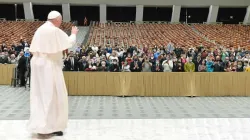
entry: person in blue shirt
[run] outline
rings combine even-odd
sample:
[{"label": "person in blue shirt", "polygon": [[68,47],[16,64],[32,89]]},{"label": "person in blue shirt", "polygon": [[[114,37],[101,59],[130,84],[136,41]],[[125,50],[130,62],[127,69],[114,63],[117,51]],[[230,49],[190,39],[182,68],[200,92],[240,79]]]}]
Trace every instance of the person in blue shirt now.
[{"label": "person in blue shirt", "polygon": [[27,49],[24,54],[24,55],[26,58],[30,57],[30,53],[28,49]]},{"label": "person in blue shirt", "polygon": [[154,59],[156,60],[160,55],[160,50],[159,50],[155,53],[154,54]]},{"label": "person in blue shirt", "polygon": [[110,46],[106,48],[106,52],[110,54],[112,53],[112,48]]},{"label": "person in blue shirt", "polygon": [[213,72],[214,70],[214,62],[210,59],[212,58],[208,57],[208,60],[206,64],[207,72]]}]

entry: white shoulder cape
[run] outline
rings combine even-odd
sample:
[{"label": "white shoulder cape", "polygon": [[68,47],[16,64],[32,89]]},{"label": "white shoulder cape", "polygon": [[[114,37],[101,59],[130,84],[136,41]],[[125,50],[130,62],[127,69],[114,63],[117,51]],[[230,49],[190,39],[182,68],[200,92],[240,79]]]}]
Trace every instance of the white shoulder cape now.
[{"label": "white shoulder cape", "polygon": [[72,47],[75,43],[76,39],[76,35],[72,34],[74,35],[69,36],[63,31],[60,29],[54,26],[51,22],[48,21],[45,23],[37,29],[32,40],[30,48],[30,52],[47,53],[57,53]]}]

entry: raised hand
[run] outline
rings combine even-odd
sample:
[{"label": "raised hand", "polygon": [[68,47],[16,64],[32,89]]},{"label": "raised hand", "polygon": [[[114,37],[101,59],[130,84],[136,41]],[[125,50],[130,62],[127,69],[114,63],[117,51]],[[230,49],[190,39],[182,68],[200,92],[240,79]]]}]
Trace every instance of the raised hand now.
[{"label": "raised hand", "polygon": [[75,26],[73,26],[71,32],[71,34],[75,34],[75,36],[78,32],[79,31],[77,27]]}]

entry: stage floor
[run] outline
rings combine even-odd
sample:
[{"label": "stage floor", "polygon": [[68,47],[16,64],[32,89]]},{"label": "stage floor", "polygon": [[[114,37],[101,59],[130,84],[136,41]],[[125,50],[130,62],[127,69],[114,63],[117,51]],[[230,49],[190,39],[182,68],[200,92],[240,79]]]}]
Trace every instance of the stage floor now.
[{"label": "stage floor", "polygon": [[68,127],[63,137],[38,137],[37,135],[33,135],[27,132],[25,128],[27,121],[21,120],[14,120],[0,121],[0,140],[40,140],[44,139],[51,140],[248,140],[250,135],[250,123],[249,119],[240,118],[242,119],[224,118],[217,119],[215,118],[208,118],[206,119],[139,119],[100,119],[96,120],[92,119],[80,120],[70,120]]},{"label": "stage floor", "polygon": [[[174,118],[172,119],[181,118],[250,118],[250,97],[197,97],[193,98],[187,97],[127,97],[97,96],[69,96],[69,118],[72,119],[163,119]],[[25,120],[29,119],[29,90],[22,88],[12,88],[8,86],[0,86],[0,120]]]},{"label": "stage floor", "polygon": [[[104,139],[115,140],[247,140],[250,136],[250,97],[197,97],[193,98],[187,97],[128,97],[96,96],[69,96],[69,125],[63,137],[53,137],[48,140],[106,140]],[[43,139],[26,131],[26,124],[29,117],[29,90],[22,88],[14,88],[7,86],[0,86],[0,140],[36,140]]]}]

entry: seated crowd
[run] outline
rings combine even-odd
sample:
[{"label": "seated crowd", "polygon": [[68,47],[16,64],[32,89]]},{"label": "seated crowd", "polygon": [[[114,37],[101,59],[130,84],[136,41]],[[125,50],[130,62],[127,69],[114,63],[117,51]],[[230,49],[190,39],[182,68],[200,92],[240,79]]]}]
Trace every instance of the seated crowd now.
[{"label": "seated crowd", "polygon": [[14,43],[10,46],[7,46],[5,42],[0,46],[0,64],[16,64],[17,66],[17,75],[20,80],[20,86],[25,86],[26,81],[25,80],[25,74],[28,75],[30,70],[29,63],[32,56],[32,55],[29,51],[30,44],[24,39],[21,37],[19,43],[13,42]]},{"label": "seated crowd", "polygon": [[28,42],[24,39],[21,36],[19,43],[13,42],[14,43],[10,46],[7,46],[5,42],[0,46],[0,64],[18,64],[19,59],[23,56],[28,54],[30,55],[29,50],[29,46],[30,46]]},{"label": "seated crowd", "polygon": [[[248,49],[250,44],[247,40],[248,36],[243,38],[242,35],[248,35],[248,31],[243,30],[249,27],[228,25],[222,26],[217,24],[218,28],[214,25],[193,25],[196,29],[207,37],[212,39],[218,43],[213,43],[196,34],[190,26],[182,24],[131,24],[127,23],[111,24],[102,24],[97,22],[92,25],[86,47],[83,47],[78,44],[75,51],[70,51],[69,53],[65,53],[63,58],[64,66],[63,70],[68,71],[99,71],[122,72],[236,72],[249,71],[249,65],[250,55]],[[29,52],[29,43],[35,30],[43,22],[2,22],[0,27],[7,31],[0,32],[0,38],[3,43],[0,48],[0,63],[7,64],[18,64],[27,65],[32,55]],[[63,24],[63,29],[65,30],[70,28],[72,24]],[[11,24],[21,26],[26,30],[13,28]],[[25,36],[28,40],[24,39],[21,35],[22,31]],[[20,63],[21,57],[26,59]],[[230,43],[231,38],[235,39]],[[9,40],[13,38],[12,43]],[[5,29],[3,25],[7,25]],[[19,32],[14,32],[15,29]],[[25,24],[30,26],[23,26]],[[221,33],[221,39],[219,35]],[[18,39],[17,35],[20,35]],[[19,40],[19,43],[15,43]]]},{"label": "seated crowd", "polygon": [[166,46],[150,48],[146,46],[142,47],[138,47],[134,45],[128,47],[116,46],[107,45],[106,47],[97,46],[95,45],[87,47],[82,47],[78,46],[75,52],[71,50],[67,57],[65,54],[64,63],[65,67],[64,68],[65,71],[99,71],[122,72],[237,72],[250,71],[249,61],[250,59],[250,52],[245,48],[240,48],[235,49],[232,47],[227,48],[222,46],[216,47],[218,46],[212,47],[214,48],[204,46],[201,43],[198,47],[187,48],[178,44],[176,44],[170,41]]},{"label": "seated crowd", "polygon": [[[128,72],[210,72],[235,72],[248,71],[249,63],[249,44],[247,40],[249,33],[248,26],[236,25],[198,25],[191,26],[183,24],[144,24],[122,23],[106,23],[93,22],[90,31],[89,38],[86,47],[81,48],[79,45],[76,52],[70,52],[64,62],[65,66],[64,71],[106,71],[117,72],[121,71]],[[199,31],[202,35],[196,33],[194,30]],[[210,38],[215,41],[213,42],[205,38]],[[247,35],[246,38],[242,36]],[[211,32],[210,29],[215,31]]]}]

